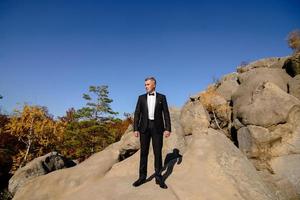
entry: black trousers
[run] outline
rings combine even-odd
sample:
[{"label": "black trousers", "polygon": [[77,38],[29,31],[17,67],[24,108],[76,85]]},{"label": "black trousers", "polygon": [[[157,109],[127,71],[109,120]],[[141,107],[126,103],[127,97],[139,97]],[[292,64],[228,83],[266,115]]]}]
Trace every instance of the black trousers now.
[{"label": "black trousers", "polygon": [[149,152],[150,140],[152,137],[152,142],[154,157],[154,161],[155,177],[161,176],[162,162],[162,154],[163,138],[163,134],[157,131],[154,124],[154,120],[148,120],[148,125],[147,129],[144,133],[140,133],[140,160],[139,177],[142,178],[146,178],[147,176],[147,172],[148,156]]}]

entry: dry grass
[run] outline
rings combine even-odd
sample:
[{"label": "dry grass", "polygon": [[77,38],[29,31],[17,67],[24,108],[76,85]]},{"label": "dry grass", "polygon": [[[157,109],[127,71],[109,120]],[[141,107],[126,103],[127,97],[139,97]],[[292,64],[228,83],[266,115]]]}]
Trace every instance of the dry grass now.
[{"label": "dry grass", "polygon": [[[207,111],[213,116],[212,119],[214,123],[218,128],[220,130],[229,138],[231,139],[231,136],[229,132],[225,127],[230,123],[231,117],[231,108],[226,100],[222,101],[224,98],[219,95],[216,91],[216,86],[212,85],[207,88],[207,90],[199,94],[200,98],[200,101]],[[223,127],[224,128],[226,129],[224,131]]]},{"label": "dry grass", "polygon": [[230,116],[228,116],[228,113],[230,113],[231,109],[228,103],[227,102],[222,104],[216,103],[215,99],[222,98],[216,91],[216,87],[212,86],[209,86],[205,92],[200,93],[200,101],[204,107],[205,107],[208,112],[216,113],[218,117],[222,120],[230,120]]},{"label": "dry grass", "polygon": [[288,34],[287,41],[290,48],[294,50],[295,54],[296,53],[300,52],[300,30],[295,30],[293,31]]}]

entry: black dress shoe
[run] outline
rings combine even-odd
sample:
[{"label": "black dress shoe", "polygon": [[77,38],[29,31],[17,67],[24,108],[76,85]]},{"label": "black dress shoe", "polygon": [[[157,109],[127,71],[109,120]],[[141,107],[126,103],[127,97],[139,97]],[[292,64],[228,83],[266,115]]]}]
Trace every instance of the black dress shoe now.
[{"label": "black dress shoe", "polygon": [[139,179],[135,181],[132,185],[136,187],[141,185],[142,184],[146,182],[146,179],[144,178],[139,178]]},{"label": "black dress shoe", "polygon": [[156,179],[156,184],[159,184],[160,187],[164,189],[165,189],[169,188],[167,186],[162,179],[163,178],[156,178],[155,181]]}]

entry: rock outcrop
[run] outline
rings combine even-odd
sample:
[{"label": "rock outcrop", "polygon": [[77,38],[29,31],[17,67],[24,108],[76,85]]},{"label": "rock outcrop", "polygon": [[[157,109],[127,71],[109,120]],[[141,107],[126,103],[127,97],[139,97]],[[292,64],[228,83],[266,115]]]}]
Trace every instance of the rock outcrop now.
[{"label": "rock outcrop", "polygon": [[83,162],[71,168],[57,170],[47,174],[30,179],[17,189],[14,199],[46,200],[107,199],[124,199],[141,200],[153,199],[176,200],[180,199],[201,200],[213,199],[234,200],[281,200],[300,199],[300,139],[300,123],[299,74],[291,75],[287,69],[289,59],[294,62],[295,58],[290,57],[262,59],[238,68],[237,72],[226,75],[218,82],[188,99],[182,108],[170,108],[172,131],[171,136],[163,139],[163,151],[164,165],[162,175],[169,189],[163,190],[152,181],[154,173],[154,159],[152,145],[150,144],[148,167],[148,178],[146,183],[136,188],[131,185],[138,178],[139,158],[140,154],[139,139],[133,136],[133,126],[129,126],[119,142],[112,144],[102,151],[95,154]]},{"label": "rock outcrop", "polygon": [[72,167],[76,165],[76,163],[64,157],[58,153],[56,152],[51,152],[43,156],[36,158],[27,164],[26,166],[21,168],[16,171],[9,181],[9,188],[8,186],[9,191],[13,194],[21,187],[26,184],[30,180],[42,175],[44,175],[50,172],[61,169],[69,167]]},{"label": "rock outcrop", "polygon": [[[296,69],[297,65],[295,56],[284,58],[284,63],[278,61],[276,68],[271,68],[266,66],[256,67],[245,66],[246,70],[241,70],[239,77],[241,84],[237,90],[232,96],[233,104],[233,118],[238,140],[239,148],[248,158],[261,173],[264,177],[268,177],[266,180],[270,182],[288,193],[289,199],[299,199],[300,194],[299,173],[297,167],[300,161],[299,140],[300,130],[299,126],[300,118],[299,110],[300,106],[299,95],[299,83]],[[286,67],[288,62],[293,69],[293,74],[291,74],[291,68]]]},{"label": "rock outcrop", "polygon": [[[169,187],[167,190],[163,190],[152,181],[153,174],[149,174],[149,182],[138,188],[132,186],[133,181],[138,177],[139,151],[126,159],[118,163],[118,158],[121,147],[124,142],[118,142],[111,145],[104,150],[96,154],[73,168],[60,170],[39,177],[29,182],[16,193],[14,199],[29,199],[33,200],[38,199],[62,199],[66,200],[71,199],[152,199],[235,199],[280,199],[282,194],[272,190],[260,177],[251,162],[232,143],[223,133],[210,128],[202,126],[207,123],[204,119],[190,135],[183,134],[179,124],[180,116],[180,112],[171,109],[172,122],[174,129],[170,138],[164,138],[163,158],[165,158],[163,176],[166,183]],[[134,137],[131,129],[122,137]],[[150,148],[149,163],[153,163],[153,152]],[[154,173],[154,166],[148,164],[148,172]],[[189,143],[185,143],[185,137],[192,137]]]}]

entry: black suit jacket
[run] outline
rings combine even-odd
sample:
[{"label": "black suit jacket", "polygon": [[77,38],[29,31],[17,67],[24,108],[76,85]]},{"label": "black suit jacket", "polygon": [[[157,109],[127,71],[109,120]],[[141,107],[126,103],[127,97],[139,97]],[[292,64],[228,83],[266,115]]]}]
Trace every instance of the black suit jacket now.
[{"label": "black suit jacket", "polygon": [[[156,99],[154,113],[154,123],[156,128],[159,133],[163,133],[164,129],[171,132],[171,122],[170,117],[166,96],[157,92],[156,93]],[[134,115],[134,131],[138,131],[142,133],[146,131],[148,123],[148,110],[147,97],[147,93],[140,95],[138,98]]]}]

